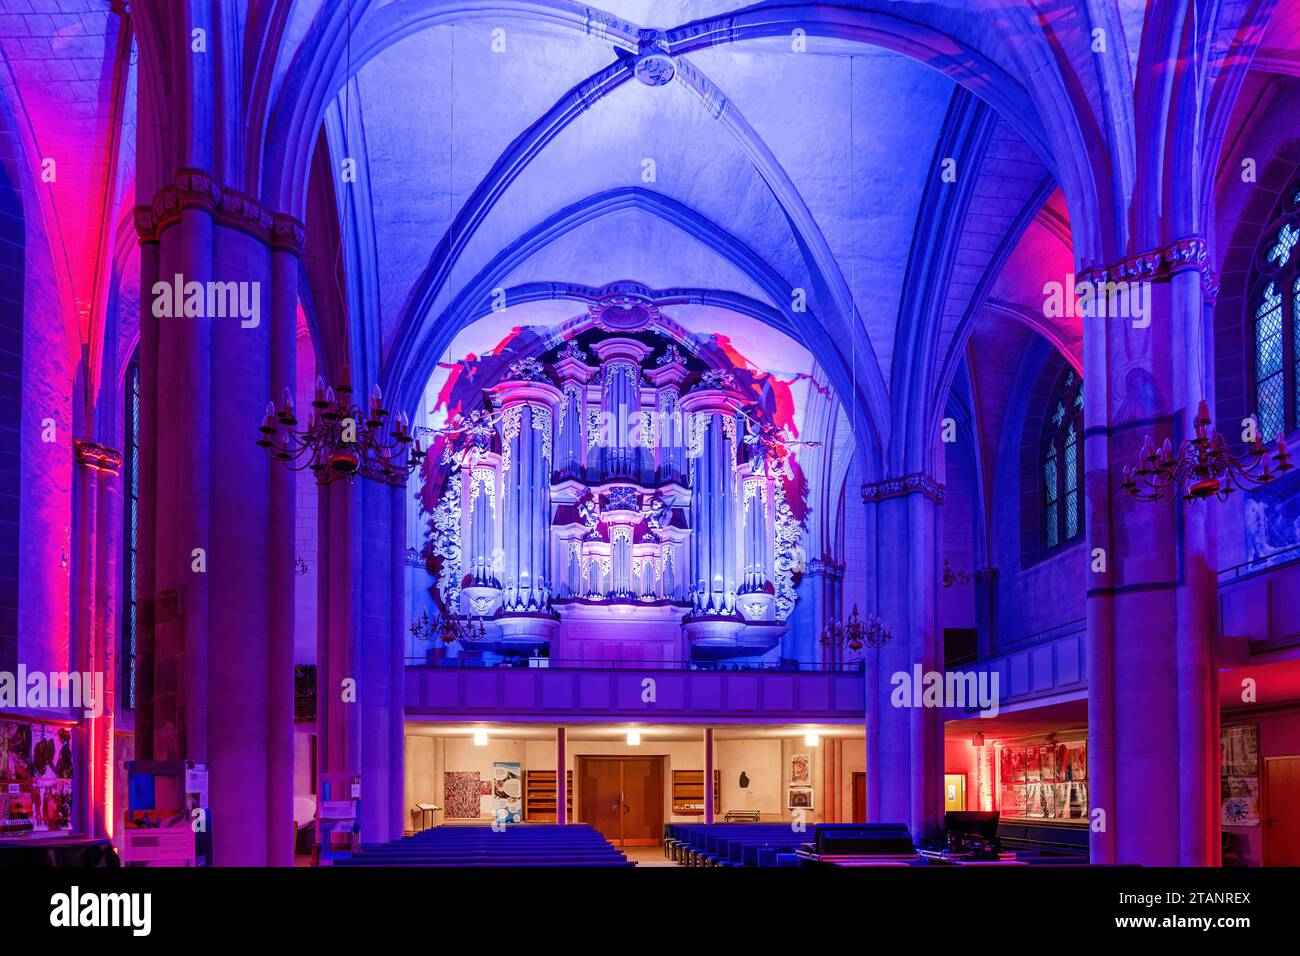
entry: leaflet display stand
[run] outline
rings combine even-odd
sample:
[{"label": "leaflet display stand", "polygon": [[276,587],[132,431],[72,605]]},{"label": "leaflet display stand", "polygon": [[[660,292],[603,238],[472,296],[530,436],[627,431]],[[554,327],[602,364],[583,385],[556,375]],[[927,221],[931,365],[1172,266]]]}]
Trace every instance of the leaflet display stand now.
[{"label": "leaflet display stand", "polygon": [[320,776],[318,789],[319,797],[317,813],[317,865],[331,865],[333,860],[351,855],[359,849],[359,830],[360,774],[325,773]]},{"label": "leaflet display stand", "polygon": [[179,867],[208,866],[212,864],[212,821],[209,805],[208,764],[192,761],[131,761],[127,763],[128,783],[128,808],[124,816],[122,859],[126,866],[168,866]]}]

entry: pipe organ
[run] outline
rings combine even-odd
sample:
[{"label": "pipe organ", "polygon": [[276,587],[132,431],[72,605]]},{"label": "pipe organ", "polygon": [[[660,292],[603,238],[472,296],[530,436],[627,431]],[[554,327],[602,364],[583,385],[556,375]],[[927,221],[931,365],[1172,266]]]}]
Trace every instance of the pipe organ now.
[{"label": "pipe organ", "polygon": [[464,650],[548,655],[557,660],[636,660],[666,663],[775,656],[793,605],[801,530],[790,506],[790,496],[802,493],[754,394],[716,352],[692,353],[688,339],[660,326],[629,330],[598,321],[535,356],[517,359],[488,387],[458,396],[462,411],[445,430],[437,508],[431,516],[431,546],[441,565],[436,584],[442,606],[485,622],[484,635]]}]

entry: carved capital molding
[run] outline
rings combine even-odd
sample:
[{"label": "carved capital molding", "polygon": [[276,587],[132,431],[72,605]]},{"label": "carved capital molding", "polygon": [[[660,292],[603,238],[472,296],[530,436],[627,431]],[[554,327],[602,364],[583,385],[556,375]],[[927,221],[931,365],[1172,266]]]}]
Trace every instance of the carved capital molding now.
[{"label": "carved capital molding", "polygon": [[159,190],[150,204],[136,206],[134,210],[135,227],[142,243],[157,242],[162,231],[180,220],[183,210],[195,208],[206,210],[216,222],[252,235],[275,249],[300,254],[306,233],[302,224],[292,216],[271,212],[256,200],[237,191],[220,185],[211,173],[186,167],[177,172],[172,183]]},{"label": "carved capital molding", "polygon": [[862,499],[866,503],[915,494],[921,494],[935,502],[941,504],[945,496],[946,487],[929,475],[919,472],[874,483],[867,483],[862,486]]},{"label": "carved capital molding", "polygon": [[77,463],[90,469],[107,473],[114,476],[119,476],[123,458],[122,452],[105,445],[85,439],[75,439],[74,444],[74,453]]},{"label": "carved capital molding", "polygon": [[999,570],[995,567],[989,567],[987,568],[979,568],[975,569],[974,574],[975,580],[978,582],[991,584],[997,582],[999,575]]},{"label": "carved capital molding", "polygon": [[1123,259],[1113,265],[1085,270],[1078,278],[1095,284],[1110,282],[1168,281],[1173,275],[1188,269],[1195,269],[1200,273],[1203,296],[1207,302],[1214,302],[1220,285],[1218,278],[1208,265],[1208,247],[1205,239],[1199,236],[1190,236],[1173,242],[1163,247]]},{"label": "carved capital molding", "polygon": [[844,567],[830,559],[811,559],[806,563],[803,573],[804,577],[821,575],[837,579],[844,578]]}]

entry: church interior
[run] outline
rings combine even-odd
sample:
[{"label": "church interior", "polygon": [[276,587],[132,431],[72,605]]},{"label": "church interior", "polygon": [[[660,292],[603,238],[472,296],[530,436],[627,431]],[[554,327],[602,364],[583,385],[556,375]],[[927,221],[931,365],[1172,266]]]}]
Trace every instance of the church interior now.
[{"label": "church interior", "polygon": [[0,862],[87,867],[617,867],[1300,867],[1300,493],[1293,457],[1300,418],[1300,3],[1215,0],[0,0]]}]

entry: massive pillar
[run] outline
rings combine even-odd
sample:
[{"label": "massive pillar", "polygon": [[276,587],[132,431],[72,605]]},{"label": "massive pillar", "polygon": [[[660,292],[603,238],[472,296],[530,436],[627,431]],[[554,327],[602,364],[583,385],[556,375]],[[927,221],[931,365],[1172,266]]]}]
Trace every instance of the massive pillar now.
[{"label": "massive pillar", "polygon": [[[1214,653],[1217,597],[1212,503],[1137,502],[1120,487],[1124,466],[1136,464],[1144,440],[1179,442],[1189,436],[1196,408],[1206,380],[1196,356],[1206,352],[1204,294],[1211,281],[1204,267],[1204,241],[1193,237],[1080,278],[1095,281],[1128,279],[1131,302],[1150,291],[1148,315],[1129,316],[1113,296],[1107,304],[1110,315],[1085,319],[1085,366],[1087,373],[1085,448],[1088,544],[1092,569],[1088,589],[1089,767],[1093,862],[1156,865],[1210,865],[1218,860],[1218,715]],[[1176,800],[1152,801],[1151,793],[1176,794]]]},{"label": "massive pillar", "polygon": [[74,594],[71,666],[77,673],[93,675],[94,706],[83,683],[82,709],[91,711],[76,736],[74,761],[78,767],[78,791],[75,798],[76,828],[97,839],[113,833],[113,741],[118,663],[116,654],[118,633],[116,584],[121,522],[119,476],[123,456],[118,451],[87,439],[74,442],[76,463],[75,484]]},{"label": "massive pillar", "polygon": [[704,824],[711,824],[715,822],[715,805],[716,789],[714,781],[715,750],[714,737],[714,728],[707,726],[704,730],[703,748],[704,752],[704,785],[703,789],[704,799]]},{"label": "massive pillar", "polygon": [[406,495],[404,480],[390,484],[360,478],[332,477],[319,486],[318,664],[318,778],[360,775],[359,833],[362,844],[381,843],[401,836],[403,829],[402,787],[404,770],[403,657],[403,561]]},{"label": "massive pillar", "polygon": [[865,648],[867,691],[867,795],[869,819],[876,822],[907,822],[915,839],[937,836],[943,814],[943,709],[918,705],[914,696],[898,694],[894,675],[906,675],[909,690],[917,675],[943,671],[936,585],[940,575],[938,513],[944,489],[926,474],[911,474],[901,478],[867,485],[861,490],[866,507],[866,538],[873,548],[875,614],[892,630],[893,638],[880,649]]},{"label": "massive pillar", "polygon": [[566,728],[560,725],[556,730],[556,787],[555,791],[556,807],[556,824],[565,825],[568,821],[567,780]]},{"label": "massive pillar", "polygon": [[[203,171],[183,169],[136,218],[141,233],[144,292],[141,353],[141,631],[140,756],[144,759],[205,761],[210,764],[209,794],[215,862],[221,865],[291,864],[292,710],[292,572],[294,499],[291,480],[272,475],[268,461],[250,446],[267,400],[294,382],[298,224],[235,198]],[[266,813],[248,813],[249,806],[265,806]]]}]

